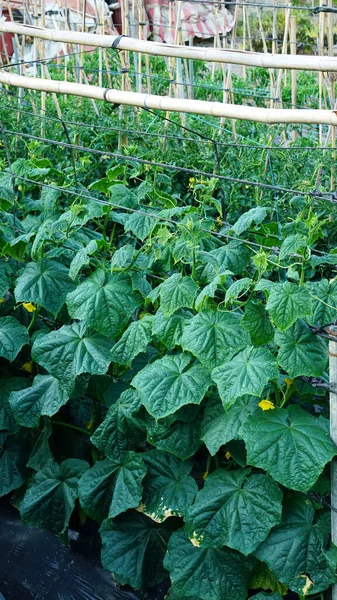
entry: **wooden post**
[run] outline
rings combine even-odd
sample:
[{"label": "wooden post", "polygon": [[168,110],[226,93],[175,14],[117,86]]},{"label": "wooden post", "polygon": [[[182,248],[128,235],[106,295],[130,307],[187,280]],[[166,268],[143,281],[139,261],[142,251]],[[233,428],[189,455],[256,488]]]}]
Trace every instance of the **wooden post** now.
[{"label": "wooden post", "polygon": [[[290,51],[291,55],[296,55],[296,15],[292,15],[290,18]],[[297,94],[296,86],[297,82],[296,72],[294,69],[291,73],[291,86],[292,104],[292,108],[296,110],[296,104],[297,104],[296,100]],[[293,129],[292,134],[292,141],[294,142],[297,137],[297,131]]]},{"label": "wooden post", "polygon": [[[329,373],[330,391],[329,395],[330,405],[330,435],[333,442],[337,445],[337,326],[334,325],[329,327],[328,332],[331,337],[335,337],[336,341],[330,339],[329,346]],[[331,465],[331,506],[335,508],[337,505],[337,459],[333,458]],[[336,545],[337,543],[337,512],[334,510],[331,511],[331,535],[332,543]],[[337,600],[337,583],[332,586],[332,600]]]}]

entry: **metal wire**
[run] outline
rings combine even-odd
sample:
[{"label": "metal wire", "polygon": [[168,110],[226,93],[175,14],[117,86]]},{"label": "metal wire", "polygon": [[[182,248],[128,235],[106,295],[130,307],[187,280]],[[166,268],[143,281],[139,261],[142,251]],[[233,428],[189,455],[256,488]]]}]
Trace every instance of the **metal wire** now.
[{"label": "metal wire", "polygon": [[197,169],[178,166],[160,162],[153,161],[136,157],[128,156],[121,154],[107,151],[103,151],[78,145],[58,141],[30,134],[22,133],[6,129],[5,132],[9,134],[36,140],[52,144],[58,146],[76,149],[80,151],[87,152],[94,154],[109,156],[127,162],[132,162],[159,167],[168,170],[187,173],[193,175],[201,175],[204,177],[213,178],[221,180],[260,188],[270,190],[278,190],[279,192],[288,193],[295,195],[309,196],[318,199],[329,201],[335,204],[337,201],[336,192],[305,191],[274,185],[222,175],[215,173],[211,173]]},{"label": "metal wire", "polygon": [[[335,148],[322,146],[277,146],[255,145],[244,144],[236,142],[226,142],[216,141],[216,144],[220,147],[239,149],[245,148],[250,150],[285,151],[299,150],[312,151],[335,151]],[[147,131],[128,129],[123,128],[123,132],[139,137],[149,136],[150,137],[162,138],[184,142],[193,142],[199,144],[209,145],[214,140],[202,139],[196,139],[189,137],[185,137]],[[86,123],[75,121],[64,120],[64,124],[90,129],[119,132],[121,127],[116,127],[94,124],[96,123]],[[15,107],[4,104],[0,104],[0,108],[4,108],[40,119],[41,115]],[[60,122],[59,117],[54,117],[44,114],[43,119],[55,122]],[[172,120],[170,122],[178,127],[181,125]],[[7,90],[0,88],[0,91],[7,92]],[[193,132],[197,136],[197,132]]]}]

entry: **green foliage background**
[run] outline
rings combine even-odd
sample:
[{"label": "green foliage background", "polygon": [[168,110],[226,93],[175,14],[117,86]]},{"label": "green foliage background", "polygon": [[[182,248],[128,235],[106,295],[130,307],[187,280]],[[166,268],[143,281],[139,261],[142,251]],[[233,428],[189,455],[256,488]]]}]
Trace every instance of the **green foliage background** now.
[{"label": "green foliage background", "polygon": [[[323,159],[315,135],[298,138],[294,150],[267,150],[271,130],[251,123],[238,123],[239,143],[235,145],[225,123],[220,137],[218,122],[188,119],[185,124],[210,139],[199,145],[191,132],[182,133],[176,116],[164,152],[161,147],[163,123],[158,115],[123,110],[122,129],[135,131],[137,126],[149,136],[124,132],[122,151],[127,160],[109,155],[117,150],[119,119],[106,105],[86,129],[76,125],[92,110],[88,101],[61,100],[70,141],[102,152],[95,155],[41,141],[40,121],[30,116],[16,122],[16,99],[9,94],[1,118],[0,327],[0,495],[10,495],[24,523],[41,526],[64,536],[71,521],[92,519],[100,525],[103,565],[119,584],[145,590],[170,576],[169,599],[244,600],[249,593],[259,600],[278,599],[290,591],[319,598],[335,580],[337,553],[330,543],[329,463],[337,452],[329,436],[327,346],[323,327],[337,318],[335,203],[328,191],[332,160],[325,154],[319,196],[314,184]],[[44,120],[44,136],[64,143],[64,131],[58,121]],[[216,178],[217,173],[291,189],[287,192]],[[191,168],[191,172],[164,168],[146,161]],[[289,132],[274,126],[272,133],[274,143]],[[314,86],[300,88],[304,98],[316,92]],[[245,82],[237,80],[239,98]],[[199,73],[211,86],[209,74]],[[54,111],[48,98],[48,116]],[[9,134],[18,129],[22,137]]]}]

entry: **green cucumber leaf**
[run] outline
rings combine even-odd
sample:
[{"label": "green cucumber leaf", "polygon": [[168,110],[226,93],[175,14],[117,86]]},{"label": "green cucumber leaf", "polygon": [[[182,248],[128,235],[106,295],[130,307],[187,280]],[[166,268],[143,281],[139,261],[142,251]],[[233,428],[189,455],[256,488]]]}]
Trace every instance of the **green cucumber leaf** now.
[{"label": "green cucumber leaf", "polygon": [[218,263],[219,273],[223,272],[227,270],[231,271],[235,275],[242,274],[249,264],[250,260],[250,253],[248,249],[244,244],[244,243],[238,240],[232,240],[229,244],[221,246],[221,247],[211,251],[210,254],[215,257]]},{"label": "green cucumber leaf", "polygon": [[74,285],[69,276],[68,269],[62,264],[53,260],[44,259],[37,262],[28,263],[22,275],[17,279],[14,294],[17,302],[31,302],[42,306],[54,315],[58,314],[66,299],[67,294],[74,289]]},{"label": "green cucumber leaf", "polygon": [[0,471],[1,475],[0,480],[0,497],[5,495],[21,486],[26,481],[27,475],[25,449],[24,444],[13,436],[8,434],[7,432],[0,432]]},{"label": "green cucumber leaf", "polygon": [[289,282],[275,283],[269,291],[269,295],[266,307],[275,324],[282,332],[288,329],[297,319],[312,315],[312,302],[310,294],[303,286],[299,286]]},{"label": "green cucumber leaf", "polygon": [[[326,549],[326,533],[319,522],[314,522],[315,511],[310,501],[304,497],[300,497],[295,500],[292,498],[290,510],[285,512],[284,524],[277,527],[272,531],[266,541],[261,544],[255,553],[258,558],[266,563],[280,581],[301,596],[309,593],[314,594],[327,589],[335,580],[335,574],[337,559],[336,552],[334,556]],[[305,589],[309,583],[309,588]]]},{"label": "green cucumber leaf", "polygon": [[72,318],[82,320],[96,331],[109,337],[114,338],[122,332],[134,312],[141,302],[141,297],[137,292],[133,291],[130,277],[126,274],[105,274],[103,270],[99,269],[93,273],[71,293],[67,297],[67,305],[69,313]]},{"label": "green cucumber leaf", "polygon": [[26,466],[36,471],[38,471],[44,467],[48,460],[52,459],[53,457],[49,444],[49,439],[52,433],[52,428],[51,423],[47,421],[37,439],[30,455]]},{"label": "green cucumber leaf", "polygon": [[145,589],[161,582],[166,576],[163,566],[163,561],[167,548],[168,539],[172,533],[168,522],[159,524],[137,511],[130,511],[124,515],[121,515],[109,523],[105,521],[101,524],[100,532],[102,540],[102,551],[101,556],[103,568],[111,572],[116,582],[122,585],[129,585],[137,589]]},{"label": "green cucumber leaf", "polygon": [[145,351],[149,342],[150,342],[152,335],[152,321],[151,317],[145,317],[145,318],[131,323],[118,341],[113,347],[111,351],[111,361],[120,365],[128,365],[130,366],[134,358],[140,353]]},{"label": "green cucumber leaf", "polygon": [[252,300],[246,303],[244,316],[241,321],[241,325],[249,332],[253,343],[257,346],[261,346],[267,344],[273,340],[274,336],[274,328],[270,320],[263,304],[257,300]]},{"label": "green cucumber leaf", "polygon": [[159,293],[161,302],[161,308],[165,317],[169,317],[179,309],[182,308],[192,308],[198,287],[190,276],[183,277],[180,273],[175,273],[161,284]]},{"label": "green cucumber leaf", "polygon": [[270,351],[265,348],[255,348],[248,346],[247,348],[235,356],[231,361],[223,363],[212,371],[212,378],[218,386],[219,393],[225,408],[234,403],[236,399],[245,395],[261,396],[264,388],[270,380],[276,380],[278,377],[278,370],[276,361]]},{"label": "green cucumber leaf", "polygon": [[223,469],[218,469],[208,476],[203,489],[199,491],[193,504],[188,511],[186,518],[186,528],[190,538],[201,547],[221,548],[226,545],[246,555],[252,553],[262,541],[266,539],[271,529],[281,522],[282,506],[282,492],[276,483],[268,476],[261,474],[251,474],[251,469],[243,469],[233,472],[229,472]]},{"label": "green cucumber leaf", "polygon": [[20,377],[14,377],[10,379],[0,379],[0,431],[6,431],[15,433],[18,427],[16,422],[9,402],[9,398],[12,392],[17,392],[24,389],[28,387],[29,382],[26,378]]},{"label": "green cucumber leaf", "polygon": [[255,412],[244,424],[242,428],[242,436],[246,444],[248,464],[265,470],[277,481],[288,488],[304,492],[308,491],[314,484],[323,470],[326,463],[330,461],[337,453],[337,449],[317,418],[311,415],[297,406],[292,405],[285,409],[278,408],[268,411]]},{"label": "green cucumber leaf", "polygon": [[71,280],[75,280],[83,267],[89,265],[90,261],[90,256],[96,252],[98,248],[97,240],[91,240],[87,245],[79,250],[71,261],[69,271],[69,276]]},{"label": "green cucumber leaf", "polygon": [[226,291],[225,298],[225,305],[232,304],[236,300],[247,293],[253,282],[252,279],[245,277],[247,278],[242,278],[234,282],[230,286]]},{"label": "green cucumber leaf", "polygon": [[65,325],[58,330],[45,335],[41,335],[36,338],[32,350],[32,359],[45,368],[50,374],[59,379],[61,386],[65,388],[68,392],[74,389],[76,376],[85,373],[89,373],[93,375],[102,375],[106,373],[110,363],[110,352],[112,344],[108,339],[98,334],[91,334],[83,322],[70,325]]},{"label": "green cucumber leaf", "polygon": [[20,506],[20,515],[24,524],[43,527],[57,533],[62,533],[66,530],[78,496],[78,484],[81,477],[89,466],[85,461],[76,459],[68,459],[62,462],[60,466],[52,460],[48,461],[41,470],[34,475],[30,486],[27,490]]},{"label": "green cucumber leaf", "polygon": [[14,360],[24,345],[29,344],[29,336],[26,328],[14,318],[10,316],[0,317],[0,355],[11,362]]},{"label": "green cucumber leaf", "polygon": [[131,508],[135,508],[139,506],[142,496],[142,481],[146,473],[146,468],[140,455],[133,452],[127,452],[121,462],[108,459],[102,461],[98,461],[87,471],[83,475],[79,483],[79,497],[81,505],[85,512],[93,519],[99,522],[106,518],[111,519]]},{"label": "green cucumber leaf", "polygon": [[116,397],[114,395],[112,403],[104,419],[91,437],[91,442],[102,452],[109,458],[117,461],[122,459],[127,451],[134,449],[136,444],[145,440],[146,432],[144,423],[142,417],[145,411],[138,394],[136,390],[129,388]]},{"label": "green cucumber leaf", "polygon": [[198,415],[190,422],[184,422],[177,420],[173,423],[167,423],[167,419],[157,421],[151,417],[147,423],[147,441],[159,450],[169,453],[182,460],[186,460],[193,456],[199,449],[201,445],[200,436],[200,415]]},{"label": "green cucumber leaf", "polygon": [[250,573],[254,563],[252,559],[244,557],[235,551],[224,548],[220,549],[214,548],[201,548],[193,545],[184,530],[180,530],[172,534],[169,542],[168,549],[164,562],[164,566],[169,572],[174,592],[179,596],[190,595],[205,600],[246,600]]},{"label": "green cucumber leaf", "polygon": [[232,272],[226,271],[218,275],[207,285],[206,285],[198,295],[195,301],[195,307],[198,312],[203,309],[204,305],[206,305],[209,298],[214,298],[217,288],[225,282],[227,278],[227,274]]},{"label": "green cucumber leaf", "polygon": [[182,461],[172,455],[155,450],[151,450],[141,455],[147,467],[147,473],[144,481],[143,512],[153,520],[160,522],[171,516],[184,516],[187,509],[192,503],[198,490],[198,486],[190,474],[193,465],[192,461]]},{"label": "green cucumber leaf", "polygon": [[61,407],[68,401],[68,395],[65,390],[61,388],[59,381],[51,375],[36,375],[34,379],[31,387],[17,391],[13,391],[8,399],[14,416],[17,423],[25,427],[38,427],[41,415],[50,417],[58,412]]},{"label": "green cucumber leaf", "polygon": [[282,260],[291,254],[295,254],[302,248],[308,245],[308,241],[305,236],[297,233],[293,235],[288,236],[283,242],[280,249],[279,255],[279,259]]},{"label": "green cucumber leaf", "polygon": [[181,342],[184,351],[188,351],[198,358],[205,367],[214,368],[221,364],[230,360],[238,352],[249,345],[250,341],[249,334],[240,326],[241,316],[233,312],[224,312],[208,310],[199,313],[190,320],[185,327]]},{"label": "green cucumber leaf", "polygon": [[259,399],[251,396],[243,396],[235,401],[235,403],[225,410],[222,403],[216,398],[208,398],[205,408],[201,429],[201,439],[205,444],[212,457],[218,452],[221,446],[226,444],[233,439],[239,439],[242,425],[257,408]]},{"label": "green cucumber leaf", "polygon": [[231,230],[238,235],[239,235],[248,229],[254,223],[258,224],[262,222],[266,218],[267,214],[270,209],[266,207],[257,206],[253,208],[241,215],[234,225],[230,227]]},{"label": "green cucumber leaf", "polygon": [[172,350],[177,345],[181,345],[181,341],[185,319],[181,314],[174,314],[168,318],[165,317],[161,309],[159,309],[155,315],[152,324],[152,334],[165,345],[168,350]]},{"label": "green cucumber leaf", "polygon": [[328,348],[325,341],[311,332],[309,328],[300,318],[293,326],[283,333],[276,331],[275,340],[276,344],[280,346],[278,354],[278,363],[289,375],[292,379],[299,376],[320,376],[324,373],[328,359]]},{"label": "green cucumber leaf", "polygon": [[[132,234],[138,238],[142,241],[151,233],[157,223],[157,219],[152,216],[155,211],[153,209],[148,212],[151,214],[141,214],[136,212],[129,214],[125,220],[124,226],[126,231],[132,231]],[[144,212],[147,210],[143,208],[142,211]]]},{"label": "green cucumber leaf", "polygon": [[143,440],[145,436],[145,431],[144,426],[139,416],[142,406],[138,393],[134,389],[130,389],[123,392],[117,400],[112,404],[107,413],[104,420],[90,438],[92,443],[111,460],[121,461],[127,451],[133,448],[136,443]]},{"label": "green cucumber leaf", "polygon": [[[330,283],[327,279],[323,279],[315,282],[307,282],[306,287],[312,299],[313,315],[306,319],[310,324],[315,326],[318,325],[322,326],[336,320],[337,316],[337,280]],[[336,254],[335,257],[337,259]]]},{"label": "green cucumber leaf", "polygon": [[171,356],[165,356],[148,365],[137,374],[133,379],[131,383],[137,390],[143,404],[147,410],[154,418],[158,419],[163,418],[174,413],[183,406],[189,404],[200,404],[211,382],[208,371],[204,367],[199,364],[190,365],[190,357],[184,353]]}]

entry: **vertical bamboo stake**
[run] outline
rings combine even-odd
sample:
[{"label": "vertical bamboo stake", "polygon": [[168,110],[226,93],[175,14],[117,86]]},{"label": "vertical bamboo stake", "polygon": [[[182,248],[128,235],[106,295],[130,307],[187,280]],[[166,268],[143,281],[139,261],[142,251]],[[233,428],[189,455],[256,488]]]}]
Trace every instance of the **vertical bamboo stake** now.
[{"label": "vertical bamboo stake", "polygon": [[[323,56],[324,52],[324,40],[325,18],[325,12],[320,12],[319,15],[319,30],[318,43],[319,55]],[[322,109],[322,105],[323,83],[323,73],[319,71],[319,108]],[[319,144],[322,145],[323,143],[323,126],[319,124]],[[322,5],[322,0],[321,0],[319,5]]]},{"label": "vertical bamboo stake", "polygon": [[[333,56],[333,17],[332,13],[328,13],[328,48],[329,56]],[[332,150],[331,154],[332,164],[331,168],[330,187],[331,191],[334,191],[335,187],[335,168],[336,152]],[[331,100],[331,108],[335,110],[335,73],[330,73]],[[334,150],[336,147],[336,130],[335,126],[331,126],[331,146]],[[333,7],[332,0],[328,0],[328,5],[331,9]]]},{"label": "vertical bamboo stake", "polygon": [[[46,93],[41,91],[41,136],[44,137],[45,135],[45,126],[46,104]],[[45,5],[44,0],[41,0],[40,6],[41,10],[41,27],[45,29]],[[45,43],[41,39],[41,48],[42,54],[40,58],[45,59]],[[41,67],[41,74],[45,79],[45,67],[42,62]]]},{"label": "vertical bamboo stake", "polygon": [[[296,15],[291,15],[290,20],[290,51],[291,55],[296,55]],[[297,81],[297,74],[295,70],[292,70],[291,75],[291,86],[292,108],[296,110],[296,101],[297,91],[296,87]],[[297,137],[297,131],[293,128],[292,135],[292,141],[295,141]]]},{"label": "vertical bamboo stake", "polygon": [[[333,442],[337,445],[337,326],[330,326],[328,332],[331,337],[336,338],[336,341],[330,339],[329,346],[329,373],[330,391],[329,395],[330,405],[330,435]],[[335,457],[331,464],[331,506],[335,508],[337,505],[337,461]],[[337,545],[337,512],[333,509],[331,512],[331,536],[333,544]],[[337,600],[337,583],[332,586],[332,600]]]},{"label": "vertical bamboo stake", "polygon": [[[245,51],[246,51],[246,32],[247,28],[246,24],[247,18],[247,13],[246,6],[243,6],[242,8],[243,24],[243,31],[242,50]],[[243,66],[242,71],[243,69],[243,79],[246,81],[247,76],[246,71],[246,66]]]}]

